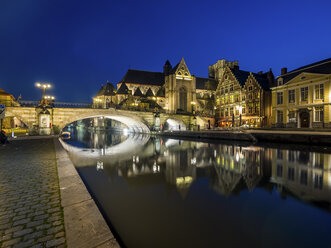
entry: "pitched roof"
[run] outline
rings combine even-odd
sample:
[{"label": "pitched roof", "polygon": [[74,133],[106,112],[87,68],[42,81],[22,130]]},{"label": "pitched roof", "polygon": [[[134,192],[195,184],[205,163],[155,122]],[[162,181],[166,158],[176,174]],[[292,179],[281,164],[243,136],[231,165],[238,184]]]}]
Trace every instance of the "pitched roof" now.
[{"label": "pitched roof", "polygon": [[112,96],[116,94],[115,91],[116,90],[114,85],[108,82],[107,83],[105,86],[102,86],[97,94],[97,96],[101,96],[103,95],[108,96]]},{"label": "pitched roof", "polygon": [[144,71],[139,70],[129,69],[123,78],[120,82],[123,83],[142,84],[151,85],[162,86],[164,83],[164,73],[160,72],[156,72]]},{"label": "pitched roof", "polygon": [[313,73],[326,74],[331,74],[331,58],[327,59],[317,62],[304,66],[300,67],[278,77],[283,78],[283,83],[285,83],[289,81],[295,77],[303,72]]},{"label": "pitched roof", "polygon": [[139,96],[140,97],[144,96],[141,91],[139,87],[138,87],[134,93],[134,96]]},{"label": "pitched roof", "polygon": [[254,77],[258,82],[261,87],[265,90],[269,90],[270,88],[270,83],[268,79],[267,73],[261,74],[252,73]]},{"label": "pitched roof", "polygon": [[201,89],[212,90],[216,90],[217,86],[217,81],[214,79],[210,78],[196,77],[196,89]]},{"label": "pitched roof", "polygon": [[145,95],[147,97],[154,97],[154,94],[150,88],[149,87]]},{"label": "pitched roof", "polygon": [[247,79],[250,73],[247,71],[240,70],[235,68],[230,68],[231,71],[235,77],[238,81],[241,86],[244,86]]},{"label": "pitched roof", "polygon": [[165,97],[165,89],[166,88],[162,87],[157,91],[156,96],[159,97]]},{"label": "pitched roof", "polygon": [[116,94],[126,94],[124,95],[129,94],[129,90],[125,83],[122,83],[119,89],[117,90]]},{"label": "pitched roof", "polygon": [[[234,68],[230,68],[231,71],[242,87],[244,86],[250,74],[250,72]],[[266,73],[260,74],[256,73],[252,73],[252,74],[259,84],[264,90],[269,90],[270,88],[270,83],[268,79],[268,72]]]},{"label": "pitched roof", "polygon": [[172,68],[171,73],[175,73],[180,63],[179,61],[179,63],[175,65],[176,66]]}]

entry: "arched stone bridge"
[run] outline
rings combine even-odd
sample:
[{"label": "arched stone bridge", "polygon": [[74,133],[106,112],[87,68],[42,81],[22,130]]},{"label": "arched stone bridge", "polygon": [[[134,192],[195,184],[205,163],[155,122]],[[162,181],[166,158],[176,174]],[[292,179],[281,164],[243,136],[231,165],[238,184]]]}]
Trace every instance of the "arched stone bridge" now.
[{"label": "arched stone bridge", "polygon": [[[119,121],[127,125],[130,130],[137,132],[149,132],[150,129],[156,125],[156,118],[153,112],[130,111],[126,110],[110,109],[75,108],[51,108],[47,110],[50,112],[50,122],[52,126],[56,126],[61,130],[67,125],[75,121],[88,118],[99,117],[111,118]],[[5,117],[16,117],[21,121],[31,130],[34,128],[39,127],[39,116],[41,109],[33,107],[6,107]],[[184,115],[161,113],[159,115],[159,125],[167,123],[173,125],[173,129],[179,128],[175,126],[182,125],[183,129],[190,124],[197,124],[203,127],[206,121],[199,117],[197,117],[196,123],[192,116]]]}]

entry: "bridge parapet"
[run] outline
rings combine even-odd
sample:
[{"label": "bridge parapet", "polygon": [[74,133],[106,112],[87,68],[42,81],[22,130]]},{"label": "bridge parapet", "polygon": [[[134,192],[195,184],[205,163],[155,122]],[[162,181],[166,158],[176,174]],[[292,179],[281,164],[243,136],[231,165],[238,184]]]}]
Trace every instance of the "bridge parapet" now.
[{"label": "bridge parapet", "polygon": [[[159,125],[165,123],[168,119],[172,119],[177,120],[183,122],[187,126],[193,123],[193,116],[187,115],[182,115],[165,113],[161,113],[156,117],[155,113],[151,112],[144,112],[124,110],[114,109],[113,108],[107,109],[78,108],[58,108],[54,107],[46,110],[49,112],[50,118],[50,126],[57,126],[61,130],[67,125],[78,120],[89,118],[98,117],[109,117],[107,118],[116,117],[118,120],[118,117],[126,117],[121,119],[124,122],[131,120],[141,127],[146,126],[149,128],[154,127],[156,123],[156,118],[160,118],[159,119]],[[41,108],[29,107],[7,107],[5,115],[7,117],[16,117],[24,123],[31,131],[34,127],[39,128],[39,116],[41,112]]]}]

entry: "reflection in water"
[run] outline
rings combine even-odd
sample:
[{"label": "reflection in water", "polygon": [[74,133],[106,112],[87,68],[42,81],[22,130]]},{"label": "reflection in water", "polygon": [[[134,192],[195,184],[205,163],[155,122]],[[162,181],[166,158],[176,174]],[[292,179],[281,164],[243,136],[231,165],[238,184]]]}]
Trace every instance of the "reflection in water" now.
[{"label": "reflection in water", "polygon": [[[84,129],[71,140],[63,142],[65,148],[69,151],[70,157],[121,238],[127,247],[219,247],[223,244],[228,247],[252,246],[265,247],[304,245],[327,245],[328,239],[324,234],[331,226],[331,155],[328,154],[250,146],[215,144],[151,137],[144,135],[125,135],[121,133],[93,132]],[[309,241],[302,233],[303,228],[289,225],[289,219],[306,227],[305,232],[309,230],[310,238],[315,242]],[[252,233],[246,221],[254,221],[255,231]],[[280,239],[275,241],[273,226],[278,228],[276,232]],[[144,222],[143,226],[134,229],[134,223]],[[240,234],[243,239],[235,239],[234,233]],[[189,233],[178,236],[184,229]],[[178,192],[179,199],[173,193]],[[219,197],[214,196],[217,191]]]}]

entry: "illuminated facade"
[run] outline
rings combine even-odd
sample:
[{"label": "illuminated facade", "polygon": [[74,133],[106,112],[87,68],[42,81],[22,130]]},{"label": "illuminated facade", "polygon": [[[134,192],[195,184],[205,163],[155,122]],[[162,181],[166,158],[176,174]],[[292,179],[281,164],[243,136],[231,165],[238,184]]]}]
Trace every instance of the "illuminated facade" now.
[{"label": "illuminated facade", "polygon": [[238,127],[240,126],[255,127],[271,126],[271,97],[270,88],[274,82],[274,77],[272,71],[265,73],[260,72],[256,73],[240,70],[237,61],[231,62],[224,60],[220,60],[216,64],[209,67],[209,76],[214,77],[219,81],[216,92],[216,111],[215,118],[219,126],[226,127]]},{"label": "illuminated facade", "polygon": [[217,82],[214,78],[207,78],[197,77],[191,74],[183,58],[174,68],[167,60],[163,68],[163,72],[154,72],[129,69],[121,81],[117,85],[117,90],[109,83],[101,88],[97,95],[93,99],[93,106],[96,108],[107,108],[112,106],[111,103],[115,104],[122,108],[137,108],[137,110],[144,110],[148,111],[156,109],[162,110],[169,113],[194,114],[209,117],[214,117],[214,105],[215,93]]},{"label": "illuminated facade", "polygon": [[295,69],[295,70],[288,72],[286,68],[282,68],[282,74],[277,79],[277,87],[272,88],[272,126],[275,127],[302,128],[331,128],[331,88],[331,59],[327,59],[319,62]]},{"label": "illuminated facade", "polygon": [[0,87],[0,104],[10,107],[8,106],[19,106],[19,103],[15,100],[14,96],[6,92],[2,89]]}]

